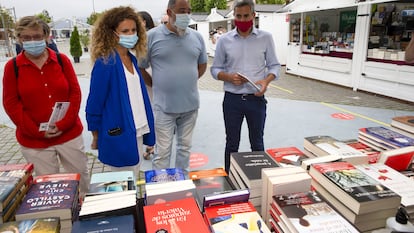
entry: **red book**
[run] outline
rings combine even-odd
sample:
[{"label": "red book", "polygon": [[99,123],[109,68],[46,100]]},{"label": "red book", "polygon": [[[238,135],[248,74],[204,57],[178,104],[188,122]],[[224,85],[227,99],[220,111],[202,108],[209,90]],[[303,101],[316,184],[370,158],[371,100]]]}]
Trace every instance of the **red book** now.
[{"label": "red book", "polygon": [[231,233],[246,232],[253,232],[270,233],[269,229],[251,202],[246,202],[237,203],[221,205],[209,207],[205,208],[205,216],[206,222],[208,222],[213,232]]},{"label": "red book", "polygon": [[354,148],[367,155],[368,157],[368,163],[376,163],[378,160],[380,156],[380,151],[373,148],[355,139],[356,140],[352,140],[344,141],[346,144]]},{"label": "red book", "polygon": [[397,149],[382,151],[379,158],[378,163],[384,164],[398,171],[403,171],[409,169],[412,165],[412,163],[414,155],[414,146],[408,146],[410,147],[405,147]]},{"label": "red book", "polygon": [[266,150],[266,151],[275,161],[284,166],[288,166],[290,165],[297,166],[301,166],[301,164],[302,160],[310,158],[305,154],[305,153],[296,147],[282,147],[278,148],[271,148]]},{"label": "red book", "polygon": [[80,180],[80,174],[78,173],[58,173],[54,174],[40,175],[34,178],[34,183],[44,182],[53,181],[73,180],[78,181]]},{"label": "red book", "polygon": [[206,233],[210,233],[208,226],[206,225],[194,198],[186,198],[159,204],[147,205],[143,207],[144,213],[144,217],[146,228],[146,232],[152,232],[150,233],[161,232],[172,232],[170,233],[179,232],[184,233],[189,232]]}]

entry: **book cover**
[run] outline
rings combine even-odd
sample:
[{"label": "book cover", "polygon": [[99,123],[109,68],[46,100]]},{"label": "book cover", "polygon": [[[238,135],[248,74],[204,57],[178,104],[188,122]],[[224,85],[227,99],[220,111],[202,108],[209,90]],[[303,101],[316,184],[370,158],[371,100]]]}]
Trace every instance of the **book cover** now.
[{"label": "book cover", "polygon": [[390,189],[396,193],[401,197],[401,204],[406,207],[410,207],[414,206],[414,181],[391,167],[384,164],[371,164],[367,165],[361,165],[355,166],[376,181]]},{"label": "book cover", "polygon": [[94,173],[91,175],[91,179],[88,193],[85,195],[97,195],[109,193],[114,192],[119,192],[131,190],[136,190],[136,183],[134,177],[133,171],[116,171],[112,172],[108,172]]},{"label": "book cover", "polygon": [[205,217],[213,231],[214,232],[226,233],[245,232],[270,233],[270,231],[257,211],[251,202],[243,202],[239,203],[209,207],[205,209]]},{"label": "book cover", "polygon": [[326,155],[324,156],[311,158],[303,160],[302,163],[301,167],[306,170],[308,171],[310,169],[310,165],[313,164],[320,163],[333,162],[340,161],[343,159],[338,155]]},{"label": "book cover", "polygon": [[378,160],[380,156],[380,153],[381,151],[369,146],[368,145],[361,142],[356,139],[350,139],[352,140],[347,140],[343,142],[350,146],[368,156],[368,163],[376,163]]},{"label": "book cover", "polygon": [[253,152],[239,152],[231,153],[230,158],[230,163],[234,165],[234,167],[247,186],[248,188],[252,189],[261,187],[261,170],[264,168],[277,167],[281,166],[277,162],[272,159],[265,151],[257,151]]},{"label": "book cover", "polygon": [[304,148],[309,151],[313,154],[317,156],[317,157],[326,155],[330,154],[328,152],[324,150],[317,146],[318,144],[325,143],[330,143],[330,144],[335,142],[339,140],[327,135],[316,135],[314,136],[309,136],[304,138]]},{"label": "book cover", "polygon": [[56,102],[53,108],[53,110],[47,123],[41,123],[39,129],[39,131],[46,131],[57,122],[64,118],[68,110],[70,103],[71,102]]},{"label": "book cover", "polygon": [[146,232],[172,232],[170,233],[179,232],[183,233],[186,232],[210,233],[209,229],[202,216],[194,198],[185,198],[178,200],[170,201],[165,203],[152,205],[147,205],[143,207],[144,213],[144,217],[146,228]]},{"label": "book cover", "polygon": [[21,186],[17,193],[14,194],[12,199],[3,209],[3,211],[1,215],[3,220],[2,222],[0,217],[0,223],[14,220],[15,213],[21,202],[23,198],[26,194],[28,191],[30,187],[30,185],[24,184],[25,185]]},{"label": "book cover", "polygon": [[54,174],[41,175],[34,177],[34,178],[33,182],[36,183],[46,182],[57,181],[66,181],[71,180],[76,181],[80,181],[80,174],[78,173],[58,173]]},{"label": "book cover", "polygon": [[210,177],[205,177],[197,179],[193,179],[196,189],[196,200],[199,205],[201,210],[203,210],[204,195],[205,196],[210,194],[214,194],[234,190],[234,189],[229,180],[228,176],[212,176]]},{"label": "book cover", "polygon": [[261,87],[254,82],[247,76],[239,72],[236,73],[247,81],[248,81],[249,84],[253,86],[256,90],[257,91],[259,92],[261,89]]},{"label": "book cover", "polygon": [[85,220],[81,221],[74,221],[72,228],[72,233],[81,233],[104,232],[108,232],[131,233],[135,233],[135,227],[134,219],[133,215],[125,215],[121,216],[107,216],[94,219]]},{"label": "book cover", "polygon": [[414,134],[414,116],[395,116],[397,117],[393,117],[391,121],[391,126],[401,129],[412,134]]},{"label": "book cover", "polygon": [[334,138],[329,136],[315,136],[311,137],[305,137],[305,148],[309,148],[311,152],[316,154],[318,156],[335,155],[340,156],[342,160],[350,162],[353,164],[361,164],[368,163],[368,156],[360,151],[350,146],[345,143]]},{"label": "book cover", "polygon": [[380,153],[380,157],[379,158],[378,163],[385,164],[394,169],[398,171],[402,171],[407,170],[411,168],[414,156],[414,146],[407,146],[409,147],[405,147],[391,150],[383,151]]},{"label": "book cover", "polygon": [[60,180],[58,181],[50,181],[35,183],[31,186],[16,212],[16,220],[28,219],[38,217],[53,217],[58,216],[61,220],[66,219],[72,219],[72,215],[73,215],[78,202],[78,190],[79,182],[74,180]]},{"label": "book cover", "polygon": [[203,178],[219,176],[226,176],[228,175],[224,168],[213,168],[213,169],[195,170],[189,172],[189,178],[194,180]]},{"label": "book cover", "polygon": [[267,177],[264,181],[263,186],[267,186],[266,192],[267,193],[263,192],[261,203],[261,210],[262,216],[264,220],[268,225],[270,227],[268,219],[270,218],[269,214],[269,210],[272,200],[272,196],[280,194],[309,191],[311,188],[311,176],[306,172],[302,168],[303,172],[296,172],[292,171],[292,173],[277,176],[273,176]]},{"label": "book cover", "polygon": [[165,169],[159,169],[149,170],[145,171],[145,181],[146,183],[157,182],[166,182],[171,181],[186,180],[185,175],[182,169],[178,168],[167,168]]},{"label": "book cover", "polygon": [[60,231],[60,219],[57,217],[52,217],[48,218],[37,218],[29,219],[18,221],[13,221],[1,224],[0,225],[0,232],[10,233],[15,232],[20,232],[43,233],[59,233]]},{"label": "book cover", "polygon": [[273,196],[273,203],[272,207],[274,207],[282,220],[292,232],[303,233],[319,232],[323,233],[346,232],[350,233],[353,232],[357,233],[359,231],[343,217],[337,212],[314,191],[310,191],[306,192],[300,192],[278,195]]},{"label": "book cover", "polygon": [[195,198],[196,194],[196,187],[193,181],[188,179],[186,180],[182,180],[166,182],[162,182],[148,183],[145,185],[146,193],[145,197],[146,205],[149,205],[161,203],[165,203],[165,202],[179,199],[193,197]]},{"label": "book cover", "polygon": [[320,184],[327,190],[339,199],[355,213],[358,214],[373,212],[377,210],[384,209],[396,208],[400,205],[401,197],[397,194],[388,188],[373,179],[348,162],[331,162],[311,165],[309,172],[313,179]]},{"label": "book cover", "polygon": [[371,212],[363,214],[356,214],[350,209],[340,200],[334,196],[318,183],[312,180],[312,187],[327,201],[333,206],[333,208],[341,214],[356,227],[361,231],[364,232],[385,227],[386,219],[389,217],[394,217],[396,213],[397,209],[394,207],[389,209],[377,210],[375,212]]},{"label": "book cover", "polygon": [[282,166],[301,166],[302,161],[305,159],[309,158],[305,153],[298,148],[296,147],[280,147],[278,148],[271,148],[266,150],[267,153],[276,161]]},{"label": "book cover", "polygon": [[204,209],[208,207],[216,206],[220,205],[237,203],[242,202],[246,202],[248,201],[250,197],[250,193],[248,189],[238,189],[236,190],[224,191],[211,194],[208,194],[204,196],[203,205]]},{"label": "book cover", "polygon": [[399,133],[387,128],[380,126],[376,126],[378,127],[372,127],[360,128],[359,131],[365,135],[369,135],[370,136],[378,139],[385,143],[393,146],[396,148],[406,147],[409,146],[414,146],[414,139],[405,135]]}]

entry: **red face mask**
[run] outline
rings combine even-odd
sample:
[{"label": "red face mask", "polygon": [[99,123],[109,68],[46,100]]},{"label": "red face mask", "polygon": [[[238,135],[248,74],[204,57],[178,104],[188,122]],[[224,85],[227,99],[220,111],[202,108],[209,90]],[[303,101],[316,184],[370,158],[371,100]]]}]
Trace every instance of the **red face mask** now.
[{"label": "red face mask", "polygon": [[235,20],[234,22],[236,27],[242,32],[247,32],[253,25],[253,20],[247,21],[241,21]]}]

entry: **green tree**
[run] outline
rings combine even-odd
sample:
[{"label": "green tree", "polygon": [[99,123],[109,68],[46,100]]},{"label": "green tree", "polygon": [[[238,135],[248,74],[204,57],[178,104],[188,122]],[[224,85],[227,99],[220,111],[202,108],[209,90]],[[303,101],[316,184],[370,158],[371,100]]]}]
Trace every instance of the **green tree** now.
[{"label": "green tree", "polygon": [[35,15],[38,17],[44,21],[44,22],[48,23],[52,22],[52,18],[49,14],[47,10],[44,10],[40,13]]},{"label": "green tree", "polygon": [[80,58],[82,54],[82,50],[80,40],[78,29],[75,25],[70,38],[70,54],[74,57],[74,61],[77,62],[79,62],[79,58]]},{"label": "green tree", "polygon": [[191,0],[190,4],[191,4],[192,11],[195,12],[205,12],[205,10],[204,6],[205,0]]},{"label": "green tree", "polygon": [[204,11],[206,12],[210,12],[211,8],[223,9],[227,9],[227,1],[225,0],[205,0],[205,4]]},{"label": "green tree", "polygon": [[91,13],[91,15],[87,18],[87,22],[89,25],[93,25],[98,18],[101,14],[102,13],[98,13],[94,12],[96,13]]},{"label": "green tree", "polygon": [[[15,27],[15,24],[14,19],[10,14],[10,13],[7,9],[1,8],[0,11],[1,17],[0,24],[1,28],[5,28],[10,30],[11,29]],[[3,24],[4,21],[4,26]]]},{"label": "green tree", "polygon": [[256,0],[256,3],[259,4],[278,4],[282,5],[286,3],[286,0]]}]

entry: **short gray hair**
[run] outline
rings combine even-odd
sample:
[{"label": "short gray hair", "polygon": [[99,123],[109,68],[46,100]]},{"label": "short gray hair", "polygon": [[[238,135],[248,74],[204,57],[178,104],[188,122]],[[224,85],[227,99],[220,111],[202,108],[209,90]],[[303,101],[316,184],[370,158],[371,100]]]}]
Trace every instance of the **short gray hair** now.
[{"label": "short gray hair", "polygon": [[233,10],[234,10],[239,7],[246,6],[250,6],[252,14],[253,13],[255,12],[255,5],[253,1],[254,0],[235,0],[233,4]]}]

